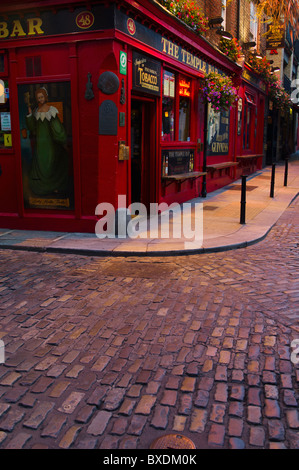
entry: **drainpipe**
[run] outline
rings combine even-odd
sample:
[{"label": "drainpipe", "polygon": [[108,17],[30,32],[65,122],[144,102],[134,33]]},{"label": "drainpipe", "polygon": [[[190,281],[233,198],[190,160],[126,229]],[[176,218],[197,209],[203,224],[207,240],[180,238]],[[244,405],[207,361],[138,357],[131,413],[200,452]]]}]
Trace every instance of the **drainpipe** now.
[{"label": "drainpipe", "polygon": [[237,39],[239,42],[240,36],[240,0],[238,0],[237,3]]}]

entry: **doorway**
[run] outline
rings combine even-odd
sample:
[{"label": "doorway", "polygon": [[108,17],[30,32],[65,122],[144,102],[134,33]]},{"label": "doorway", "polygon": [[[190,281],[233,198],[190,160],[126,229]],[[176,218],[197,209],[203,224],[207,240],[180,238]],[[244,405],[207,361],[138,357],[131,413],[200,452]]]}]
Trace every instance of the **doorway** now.
[{"label": "doorway", "polygon": [[135,97],[131,103],[131,203],[140,202],[148,208],[151,202],[156,202],[155,192],[156,188],[155,167],[156,160],[155,145],[155,100]]}]

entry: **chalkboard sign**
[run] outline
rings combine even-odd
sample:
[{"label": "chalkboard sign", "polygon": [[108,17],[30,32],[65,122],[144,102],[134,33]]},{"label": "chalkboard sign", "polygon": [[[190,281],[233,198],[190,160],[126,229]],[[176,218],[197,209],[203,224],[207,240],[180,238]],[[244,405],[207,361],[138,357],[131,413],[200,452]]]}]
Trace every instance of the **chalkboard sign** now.
[{"label": "chalkboard sign", "polygon": [[163,177],[176,175],[190,172],[194,170],[194,149],[166,149],[162,151],[162,175]]}]

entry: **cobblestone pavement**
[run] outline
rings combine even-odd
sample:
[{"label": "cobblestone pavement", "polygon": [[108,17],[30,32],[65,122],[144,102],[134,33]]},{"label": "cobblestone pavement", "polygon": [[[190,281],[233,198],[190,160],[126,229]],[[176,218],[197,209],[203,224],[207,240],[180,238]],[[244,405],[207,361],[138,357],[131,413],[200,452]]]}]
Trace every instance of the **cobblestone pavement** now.
[{"label": "cobblestone pavement", "polygon": [[46,254],[5,250],[0,252],[0,338],[5,344],[5,364],[0,365],[0,449],[29,448],[148,449],[153,440],[168,433],[179,433],[192,440],[198,449],[219,448],[299,448],[298,386],[299,382],[299,368],[291,359],[291,341],[299,337],[298,307],[299,303],[299,257],[298,253],[299,203],[299,198],[288,209],[264,241],[249,248],[219,253],[190,256],[158,258],[94,258],[70,255]]}]

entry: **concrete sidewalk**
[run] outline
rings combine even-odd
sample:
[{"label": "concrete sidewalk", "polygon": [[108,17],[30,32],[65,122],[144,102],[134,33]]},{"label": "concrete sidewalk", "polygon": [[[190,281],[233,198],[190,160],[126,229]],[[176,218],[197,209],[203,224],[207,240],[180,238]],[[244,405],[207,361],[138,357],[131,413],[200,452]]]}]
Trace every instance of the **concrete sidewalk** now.
[{"label": "concrete sidewalk", "polygon": [[186,244],[184,239],[166,239],[147,236],[146,238],[134,239],[129,238],[99,239],[95,234],[27,231],[0,229],[0,249],[11,249],[61,253],[74,253],[83,255],[104,256],[154,256],[223,251],[247,246],[262,240],[268,233],[292,201],[299,193],[299,164],[298,155],[294,154],[289,163],[288,174],[288,185],[284,187],[284,163],[276,164],[274,197],[270,198],[271,167],[267,167],[247,178],[246,205],[246,224],[240,224],[241,179],[222,189],[208,194],[206,198],[198,198],[191,201],[194,207],[196,203],[203,203],[203,242],[190,247],[190,243]]}]

